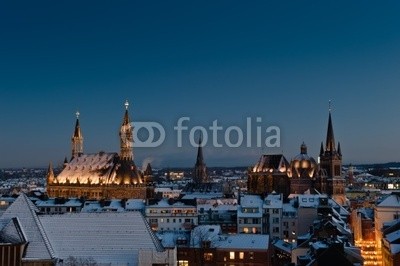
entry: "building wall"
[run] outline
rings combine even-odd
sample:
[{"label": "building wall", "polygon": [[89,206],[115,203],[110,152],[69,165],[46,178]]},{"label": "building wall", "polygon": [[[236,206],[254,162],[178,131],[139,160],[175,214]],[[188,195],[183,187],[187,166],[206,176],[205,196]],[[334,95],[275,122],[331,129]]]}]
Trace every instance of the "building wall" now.
[{"label": "building wall", "polygon": [[376,205],[374,214],[375,218],[375,240],[378,246],[378,248],[381,248],[382,231],[383,223],[391,221],[397,218],[400,213],[400,206],[398,207],[391,207],[377,206]]},{"label": "building wall", "polygon": [[0,265],[15,266],[21,265],[22,263],[22,258],[25,245],[26,244],[6,244],[0,243]]},{"label": "building wall", "polygon": [[145,199],[153,197],[154,193],[154,189],[150,188],[133,186],[127,185],[105,186],[99,186],[95,185],[91,186],[81,185],[47,185],[47,193],[49,197],[63,197],[67,198],[76,197],[76,198],[85,197],[89,199],[94,199],[98,200],[103,199],[122,199],[124,198],[129,199],[134,198],[141,199]]},{"label": "building wall", "polygon": [[262,250],[222,250],[217,248],[216,253],[216,265],[220,266],[230,265],[245,266],[249,265],[254,266],[267,266],[271,265],[270,249],[261,251]]},{"label": "building wall", "polygon": [[190,231],[193,227],[198,225],[198,219],[196,207],[186,206],[178,206],[170,205],[172,206],[160,207],[154,207],[148,206],[146,209],[146,218],[150,226],[153,231]]},{"label": "building wall", "polygon": [[312,224],[313,226],[313,221],[318,218],[317,209],[318,208],[303,208],[299,207],[298,210],[297,231],[296,229],[297,235],[298,236],[300,236],[309,233],[310,227]]}]

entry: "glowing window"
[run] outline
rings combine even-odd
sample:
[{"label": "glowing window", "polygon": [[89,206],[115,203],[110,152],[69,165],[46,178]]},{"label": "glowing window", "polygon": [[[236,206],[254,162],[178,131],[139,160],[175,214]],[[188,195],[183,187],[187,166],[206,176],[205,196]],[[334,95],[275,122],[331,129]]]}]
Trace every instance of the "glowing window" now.
[{"label": "glowing window", "polygon": [[230,259],[233,260],[235,259],[235,252],[231,252],[229,253],[230,255]]},{"label": "glowing window", "polygon": [[244,258],[244,252],[240,252],[239,255],[239,259],[243,260]]},{"label": "glowing window", "polygon": [[179,260],[178,262],[178,266],[189,266],[189,261],[185,260]]},{"label": "glowing window", "polygon": [[213,259],[213,253],[204,253],[204,260],[207,261],[212,261]]}]

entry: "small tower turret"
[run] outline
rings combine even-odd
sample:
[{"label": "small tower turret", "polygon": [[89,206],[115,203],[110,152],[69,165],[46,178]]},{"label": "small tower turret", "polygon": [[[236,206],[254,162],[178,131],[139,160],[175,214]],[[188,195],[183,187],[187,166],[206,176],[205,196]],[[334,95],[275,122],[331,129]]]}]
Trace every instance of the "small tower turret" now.
[{"label": "small tower turret", "polygon": [[55,176],[54,178],[54,176],[53,167],[52,169],[52,164],[50,161],[48,168],[46,176],[47,185],[52,184],[53,184]]}]

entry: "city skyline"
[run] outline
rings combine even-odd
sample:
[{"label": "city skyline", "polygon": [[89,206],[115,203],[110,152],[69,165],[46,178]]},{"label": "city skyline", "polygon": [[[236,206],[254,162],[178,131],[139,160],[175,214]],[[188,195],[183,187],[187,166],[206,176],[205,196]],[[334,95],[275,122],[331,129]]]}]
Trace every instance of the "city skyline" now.
[{"label": "city skyline", "polygon": [[399,3],[348,2],[322,3],[303,2],[271,3],[261,1],[250,4],[229,1],[196,4],[184,2],[164,3],[120,3],[110,6],[100,1],[95,4],[74,2],[66,4],[49,2],[17,4],[2,2],[0,10],[2,59],[0,63],[1,118],[0,167],[45,167],[51,160],[55,166],[70,156],[71,138],[75,121],[75,112],[79,109],[81,126],[84,138],[84,152],[119,151],[118,131],[123,119],[125,99],[130,101],[129,111],[132,122],[154,121],[166,128],[166,141],[158,148],[134,148],[136,165],[141,166],[143,161],[150,161],[156,166],[169,167],[194,167],[197,149],[188,142],[189,131],[184,132],[184,146],[177,148],[175,127],[180,117],[189,117],[188,127],[202,126],[208,128],[216,119],[222,127],[237,126],[245,131],[247,118],[252,118],[254,135],[257,116],[261,118],[261,127],[276,126],[281,130],[280,148],[246,147],[245,143],[240,148],[215,148],[209,143],[203,149],[206,166],[247,166],[255,164],[262,154],[283,153],[289,160],[300,153],[300,146],[303,141],[308,145],[308,154],[317,159],[321,141],[325,142],[328,119],[328,101],[332,99],[332,115],[335,140],[341,143],[344,164],[398,161],[398,137],[400,126],[396,114],[400,113],[399,96],[400,32]]}]

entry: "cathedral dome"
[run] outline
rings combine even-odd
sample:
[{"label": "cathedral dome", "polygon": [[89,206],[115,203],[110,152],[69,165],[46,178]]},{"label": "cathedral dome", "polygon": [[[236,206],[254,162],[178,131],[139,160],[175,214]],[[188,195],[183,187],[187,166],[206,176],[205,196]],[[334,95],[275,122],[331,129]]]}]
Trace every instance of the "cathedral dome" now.
[{"label": "cathedral dome", "polygon": [[316,162],[313,157],[310,157],[307,153],[307,147],[304,142],[303,142],[300,149],[301,151],[299,155],[295,156],[292,160],[290,165],[292,177],[297,178],[312,178],[316,175],[318,167],[318,166]]}]

